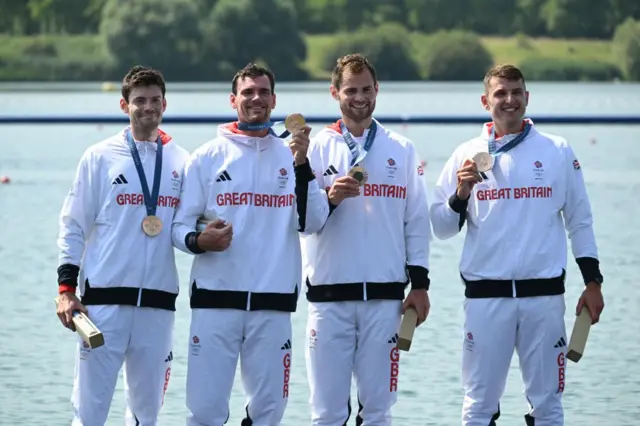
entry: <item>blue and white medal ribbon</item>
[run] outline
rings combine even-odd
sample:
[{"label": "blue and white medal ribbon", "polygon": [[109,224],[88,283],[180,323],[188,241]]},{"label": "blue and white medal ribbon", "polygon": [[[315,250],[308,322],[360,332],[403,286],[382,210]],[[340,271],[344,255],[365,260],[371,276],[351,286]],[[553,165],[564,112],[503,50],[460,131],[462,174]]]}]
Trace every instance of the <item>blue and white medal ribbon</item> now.
[{"label": "blue and white medal ribbon", "polygon": [[503,138],[512,138],[498,149],[496,147],[495,126],[491,128],[491,133],[488,142],[488,152],[480,152],[474,155],[473,159],[476,164],[478,171],[484,179],[487,179],[486,172],[490,171],[494,166],[498,156],[511,150],[519,144],[526,138],[530,131],[532,126],[530,122],[526,121],[523,131],[516,135],[507,135]]}]

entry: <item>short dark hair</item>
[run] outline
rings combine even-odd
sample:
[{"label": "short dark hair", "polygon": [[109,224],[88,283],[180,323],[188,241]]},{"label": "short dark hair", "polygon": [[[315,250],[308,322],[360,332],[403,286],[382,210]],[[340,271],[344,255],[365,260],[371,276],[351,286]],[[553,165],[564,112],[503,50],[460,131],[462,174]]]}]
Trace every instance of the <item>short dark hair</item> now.
[{"label": "short dark hair", "polygon": [[488,90],[490,81],[493,77],[505,79],[509,81],[517,81],[522,80],[523,84],[525,84],[525,79],[523,74],[520,69],[513,65],[509,64],[500,64],[496,65],[489,69],[485,75],[483,82],[486,91]]},{"label": "short dark hair", "polygon": [[130,93],[135,87],[154,86],[158,86],[161,90],[164,99],[166,92],[166,86],[164,78],[161,72],[155,69],[147,67],[138,64],[129,70],[123,79],[121,90],[122,97],[128,102]]},{"label": "short dark hair", "polygon": [[359,53],[349,54],[337,59],[336,64],[332,72],[331,83],[334,86],[338,89],[340,89],[344,72],[348,70],[354,73],[358,74],[362,72],[366,69],[370,72],[374,81],[374,84],[377,83],[377,78],[375,68],[365,56]]},{"label": "short dark hair", "polygon": [[267,67],[260,66],[254,63],[249,63],[237,72],[234,76],[232,80],[232,93],[237,96],[237,90],[238,80],[243,80],[246,78],[250,78],[254,79],[261,76],[267,76],[270,82],[271,92],[274,93],[275,91],[275,78],[273,72],[266,68]]}]

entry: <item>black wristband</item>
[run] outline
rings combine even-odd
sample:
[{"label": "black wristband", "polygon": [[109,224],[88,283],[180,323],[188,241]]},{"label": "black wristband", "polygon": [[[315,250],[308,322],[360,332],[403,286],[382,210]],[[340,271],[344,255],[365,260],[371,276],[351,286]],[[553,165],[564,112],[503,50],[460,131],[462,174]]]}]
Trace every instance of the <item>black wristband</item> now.
[{"label": "black wristband", "polygon": [[58,267],[57,271],[58,277],[58,285],[65,284],[74,287],[78,287],[78,277],[80,268],[76,265],[70,264],[65,264]]},{"label": "black wristband", "polygon": [[411,289],[424,289],[429,290],[430,284],[429,274],[429,270],[421,266],[413,265],[407,265],[407,269],[410,281],[411,281]]},{"label": "black wristband", "polygon": [[200,232],[195,232],[195,231],[187,234],[185,238],[185,244],[188,250],[195,254],[200,254],[205,253],[205,250],[200,249],[200,248],[197,243],[197,238],[200,234]]},{"label": "black wristband", "polygon": [[603,277],[600,271],[599,264],[599,260],[591,257],[582,257],[580,258],[576,258],[576,262],[579,268],[583,278],[585,285],[591,282],[595,282],[601,285],[603,281]]},{"label": "black wristband", "polygon": [[448,203],[451,209],[455,212],[459,214],[466,212],[469,200],[470,197],[465,200],[462,200],[457,197],[457,192],[454,192],[454,193],[449,199]]},{"label": "black wristband", "polygon": [[310,182],[314,180],[315,176],[307,158],[304,163],[300,165],[294,165],[294,172],[296,180],[297,181]]}]

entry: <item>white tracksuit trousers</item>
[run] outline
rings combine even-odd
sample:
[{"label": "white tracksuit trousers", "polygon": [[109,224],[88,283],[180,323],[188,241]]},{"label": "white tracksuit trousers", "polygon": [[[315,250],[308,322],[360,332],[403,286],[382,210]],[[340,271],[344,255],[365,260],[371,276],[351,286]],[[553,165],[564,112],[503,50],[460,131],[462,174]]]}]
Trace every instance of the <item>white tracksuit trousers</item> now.
[{"label": "white tracksuit trousers", "polygon": [[276,426],[280,424],[288,401],[292,346],[291,313],[275,311],[248,311],[233,309],[213,309],[192,309],[187,376],[187,426],[220,426],[226,423],[230,414],[229,402],[239,357],[241,361],[242,381],[247,394],[246,415],[242,423],[254,426]]},{"label": "white tracksuit trousers", "polygon": [[499,416],[499,403],[504,390],[514,348],[518,354],[524,387],[524,392],[529,404],[529,412],[524,416],[527,426],[564,426],[564,417],[561,399],[565,385],[565,352],[568,343],[564,321],[565,303],[563,295],[511,298],[478,298],[466,299],[464,303],[464,332],[462,378],[465,394],[462,412],[462,426],[494,426]]},{"label": "white tracksuit trousers", "polygon": [[103,333],[105,344],[99,348],[90,349],[79,336],[72,401],[74,412],[72,426],[102,426],[106,424],[118,377],[124,363],[124,372],[126,403],[125,426],[156,426],[169,380],[173,358],[172,347],[174,320],[174,312],[155,308],[111,305],[87,305],[90,318]]},{"label": "white tracksuit trousers", "polygon": [[356,423],[363,426],[391,426],[391,409],[397,399],[399,368],[399,351],[397,347],[398,332],[400,327],[402,300],[370,300],[368,301],[310,302],[306,336],[305,350],[312,416],[312,426],[345,426],[351,414],[350,392],[352,375],[355,376],[359,406]]}]

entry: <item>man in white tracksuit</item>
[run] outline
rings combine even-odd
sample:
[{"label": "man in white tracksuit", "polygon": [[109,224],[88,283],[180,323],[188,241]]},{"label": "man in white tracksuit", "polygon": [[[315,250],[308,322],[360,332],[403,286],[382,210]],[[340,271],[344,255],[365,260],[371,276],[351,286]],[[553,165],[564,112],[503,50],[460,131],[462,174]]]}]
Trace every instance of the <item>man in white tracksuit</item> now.
[{"label": "man in white tracksuit", "polygon": [[[385,127],[372,117],[378,88],[375,69],[364,56],[357,54],[339,58],[332,77],[331,93],[339,103],[343,115],[338,122],[322,130],[314,137],[309,150],[309,157],[317,179],[327,191],[331,214],[321,232],[303,236],[305,250],[304,262],[309,309],[307,331],[306,358],[313,426],[337,426],[346,424],[351,414],[350,393],[352,374],[357,382],[359,408],[355,423],[367,426],[391,425],[391,409],[397,398],[399,370],[398,334],[403,310],[411,305],[418,311],[418,325],[426,319],[428,312],[430,226],[424,172],[411,141]],[[412,289],[405,300],[405,289],[410,279]]]},{"label": "man in white tracksuit", "polygon": [[604,305],[601,289],[602,276],[599,270],[598,253],[592,225],[592,214],[580,164],[570,145],[563,138],[538,131],[530,120],[523,120],[529,96],[522,73],[513,65],[501,65],[491,69],[484,78],[485,92],[481,98],[483,106],[492,114],[492,122],[484,125],[480,135],[460,145],[446,163],[437,182],[431,213],[432,230],[439,239],[446,239],[458,234],[466,223],[467,229],[460,265],[460,273],[465,286],[462,376],[465,393],[462,415],[462,426],[495,425],[500,415],[500,402],[514,350],[518,353],[529,411],[524,417],[528,426],[559,426],[565,424],[561,399],[566,386],[566,347],[568,342],[564,323],[567,252],[565,228],[571,241],[572,252],[581,271],[586,286],[576,309],[578,313],[585,304],[589,309],[593,323],[597,322]]},{"label": "man in white tracksuit", "polygon": [[[88,148],[81,158],[72,187],[65,200],[60,214],[58,283],[60,296],[57,314],[64,326],[74,330],[72,312],[83,311],[103,333],[105,345],[92,349],[79,338],[72,401],[74,412],[72,425],[99,426],[105,425],[120,369],[125,363],[126,425],[156,426],[171,372],[175,302],[178,291],[178,278],[171,238],[171,222],[179,200],[183,168],[189,154],[158,128],[166,107],[164,79],[158,71],[138,66],[131,69],[123,80],[121,109],[130,116],[130,126],[105,140]],[[75,293],[79,286],[81,300]]]},{"label": "man in white tracksuit", "polygon": [[[275,106],[274,77],[270,70],[250,64],[235,75],[232,84],[231,104],[238,114],[238,121],[220,126],[216,137],[195,151],[187,164],[181,202],[173,224],[174,245],[184,252],[194,254],[190,280],[190,303],[192,311],[188,360],[187,387],[188,426],[220,426],[229,418],[229,401],[239,356],[241,360],[242,379],[248,398],[243,425],[271,426],[280,424],[289,396],[292,344],[291,315],[296,309],[301,283],[301,259],[299,233],[319,230],[328,216],[327,196],[316,181],[306,157],[310,128],[305,126],[295,131],[289,145],[271,130],[270,113]],[[198,217],[213,219],[204,231],[195,231]]]}]

